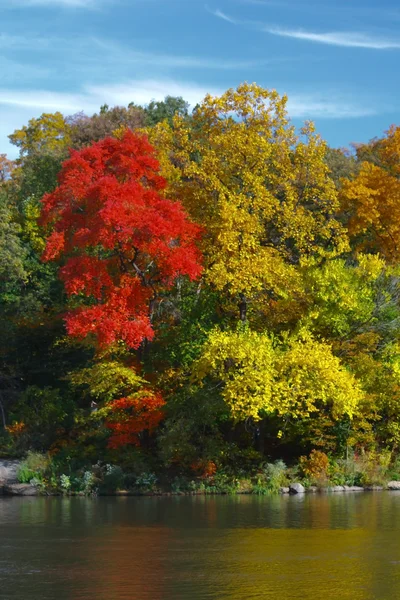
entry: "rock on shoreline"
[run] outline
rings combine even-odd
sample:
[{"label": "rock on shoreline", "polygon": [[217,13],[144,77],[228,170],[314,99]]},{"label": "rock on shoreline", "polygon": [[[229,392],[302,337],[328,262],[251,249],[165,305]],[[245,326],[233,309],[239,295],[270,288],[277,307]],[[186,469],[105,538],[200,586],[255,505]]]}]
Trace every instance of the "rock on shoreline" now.
[{"label": "rock on shoreline", "polygon": [[17,476],[18,469],[20,465],[20,461],[16,460],[0,459],[0,484],[16,483],[18,481]]},{"label": "rock on shoreline", "polygon": [[10,496],[38,496],[38,490],[35,486],[28,484],[15,483],[3,485],[3,495]]}]

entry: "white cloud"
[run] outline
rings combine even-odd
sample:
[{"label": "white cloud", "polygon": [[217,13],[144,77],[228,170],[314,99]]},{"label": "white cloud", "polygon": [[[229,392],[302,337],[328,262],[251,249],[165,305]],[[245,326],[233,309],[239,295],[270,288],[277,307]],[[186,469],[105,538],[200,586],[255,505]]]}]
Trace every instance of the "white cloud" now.
[{"label": "white cloud", "polygon": [[[89,113],[97,111],[100,106],[105,103],[112,105],[126,105],[130,102],[144,105],[153,100],[163,100],[166,95],[181,96],[193,106],[203,99],[209,93],[214,96],[221,94],[224,90],[206,87],[191,83],[165,79],[166,80],[147,79],[149,80],[133,80],[117,84],[85,86],[81,92],[75,94],[42,90],[12,90],[0,88],[0,105],[24,109],[61,111],[67,114],[83,110]],[[297,118],[341,118],[366,116],[376,114],[376,109],[370,106],[354,104],[344,95],[302,94],[289,94],[288,108],[289,116]]]},{"label": "white cloud", "polygon": [[183,96],[189,103],[194,105],[204,97],[209,90],[196,85],[182,84],[172,81],[139,80],[119,84],[87,86],[79,93],[68,93],[43,90],[24,90],[0,89],[0,105],[10,106],[14,109],[16,108],[46,111],[60,111],[66,114],[71,114],[82,110],[90,114],[97,111],[102,104],[106,103],[110,105],[126,105],[132,102],[139,104],[146,104],[153,100],[163,100],[166,95]]},{"label": "white cloud", "polygon": [[293,94],[289,94],[288,99],[288,112],[291,118],[312,119],[333,119],[356,118],[371,116],[377,114],[376,109],[370,106],[353,104],[347,97],[338,97],[330,96],[330,98],[316,94],[311,95]]},{"label": "white cloud", "polygon": [[277,28],[265,27],[264,30],[268,33],[279,36],[292,38],[330,45],[345,47],[351,47],[375,49],[383,50],[388,49],[396,49],[400,48],[400,41],[393,40],[388,38],[381,38],[368,35],[368,34],[356,32],[335,32],[317,33],[308,31]]},{"label": "white cloud", "polygon": [[232,24],[237,24],[237,21],[219,9],[209,9],[206,5],[206,8],[210,13],[219,18],[223,20]]},{"label": "white cloud", "polygon": [[84,94],[73,94],[57,92],[34,90],[22,90],[0,89],[0,105],[6,105],[14,107],[37,109],[48,111],[54,111],[58,110],[64,112],[90,109],[99,106],[94,103],[92,105],[90,95]]}]

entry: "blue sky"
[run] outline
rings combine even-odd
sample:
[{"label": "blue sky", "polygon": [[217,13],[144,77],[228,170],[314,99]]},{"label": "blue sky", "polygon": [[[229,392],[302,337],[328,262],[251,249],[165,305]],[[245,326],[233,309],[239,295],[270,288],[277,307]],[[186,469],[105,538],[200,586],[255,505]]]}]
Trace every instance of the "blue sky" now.
[{"label": "blue sky", "polygon": [[340,147],[379,136],[393,123],[400,123],[398,63],[400,58],[400,4],[395,0],[232,0],[130,0],[0,0],[0,151],[14,157],[17,151],[8,143],[7,135],[41,113],[59,110],[65,114],[73,114],[82,110],[92,115],[102,103],[126,105],[131,101],[143,103],[169,95],[181,95],[193,105],[208,92],[216,94],[245,80],[289,95],[288,112],[297,126],[306,119],[314,120],[320,133],[332,146]]}]

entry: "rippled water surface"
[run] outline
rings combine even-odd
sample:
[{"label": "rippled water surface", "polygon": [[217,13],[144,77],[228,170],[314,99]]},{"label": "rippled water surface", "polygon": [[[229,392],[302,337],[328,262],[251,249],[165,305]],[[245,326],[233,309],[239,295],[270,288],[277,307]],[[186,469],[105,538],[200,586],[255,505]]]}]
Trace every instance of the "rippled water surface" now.
[{"label": "rippled water surface", "polygon": [[265,599],[400,599],[400,492],[383,492],[266,498],[249,496],[227,497],[120,498],[72,499],[50,498],[0,498],[0,600],[128,600],[230,599],[234,600]]}]

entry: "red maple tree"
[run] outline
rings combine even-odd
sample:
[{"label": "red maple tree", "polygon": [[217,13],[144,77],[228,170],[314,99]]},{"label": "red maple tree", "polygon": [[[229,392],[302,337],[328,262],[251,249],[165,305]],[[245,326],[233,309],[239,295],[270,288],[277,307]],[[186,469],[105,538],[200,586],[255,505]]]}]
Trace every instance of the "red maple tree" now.
[{"label": "red maple tree", "polygon": [[112,403],[112,415],[108,420],[106,425],[112,434],[109,440],[108,446],[115,449],[128,444],[139,446],[140,442],[139,434],[144,430],[151,432],[156,428],[164,416],[162,409],[165,403],[160,394],[146,394],[142,397],[138,398],[132,397],[122,398]]},{"label": "red maple tree", "polygon": [[193,280],[201,274],[200,256],[196,243],[201,229],[189,220],[181,204],[167,199],[162,194],[167,182],[159,175],[159,165],[153,148],[145,137],[127,130],[121,139],[107,138],[79,151],[72,151],[69,159],[64,162],[59,177],[59,185],[53,192],[44,196],[41,218],[42,225],[52,227],[43,257],[45,261],[63,258],[65,262],[60,271],[68,296],[78,295],[87,302],[68,313],[65,320],[68,333],[79,338],[93,335],[101,347],[122,339],[129,348],[138,348],[142,341],[154,337],[151,318],[155,303],[161,291],[171,287],[178,276],[186,275]]},{"label": "red maple tree", "polygon": [[[193,280],[201,274],[200,254],[196,245],[201,229],[189,220],[181,204],[163,197],[166,181],[159,175],[159,166],[154,150],[145,136],[135,134],[127,130],[121,139],[107,138],[79,151],[71,151],[70,158],[63,163],[57,188],[42,199],[41,224],[53,230],[47,239],[43,260],[62,260],[60,274],[68,296],[80,297],[79,307],[69,311],[65,318],[67,333],[82,339],[91,336],[97,345],[104,348],[122,340],[128,348],[137,349],[144,340],[153,338],[152,314],[156,303],[163,291],[171,287],[179,276],[187,276]],[[161,420],[164,401],[159,394],[148,393],[139,398],[119,398],[112,403],[112,415],[106,425],[113,433],[108,444],[114,448],[128,443],[138,444],[138,434],[145,429],[152,431]]]}]

